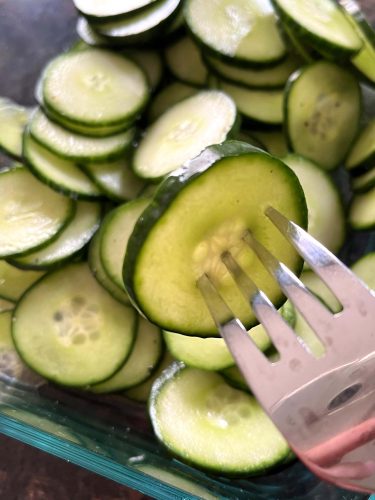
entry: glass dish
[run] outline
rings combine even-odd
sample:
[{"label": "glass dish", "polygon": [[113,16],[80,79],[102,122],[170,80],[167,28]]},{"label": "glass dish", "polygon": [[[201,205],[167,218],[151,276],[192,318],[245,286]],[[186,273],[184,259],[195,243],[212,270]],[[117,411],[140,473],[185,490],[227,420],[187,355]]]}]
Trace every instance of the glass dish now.
[{"label": "glass dish", "polygon": [[[48,384],[35,388],[15,381],[11,383],[0,379],[0,432],[93,471],[158,499],[228,498],[233,499],[262,499],[295,500],[299,499],[350,500],[365,499],[369,496],[340,490],[317,479],[298,462],[268,475],[254,479],[234,480],[208,475],[171,458],[153,436],[144,406],[131,403],[121,396],[97,397],[82,394],[77,391],[67,391]],[[2,0],[0,15],[0,95],[9,97],[23,104],[30,105],[35,103],[33,93],[34,85],[43,66],[49,59],[71,44],[76,39],[75,30],[76,14],[71,0],[40,0],[33,2],[26,0]],[[368,244],[375,250],[373,235],[360,234],[351,237],[351,245],[345,249],[344,258],[351,263]]]}]

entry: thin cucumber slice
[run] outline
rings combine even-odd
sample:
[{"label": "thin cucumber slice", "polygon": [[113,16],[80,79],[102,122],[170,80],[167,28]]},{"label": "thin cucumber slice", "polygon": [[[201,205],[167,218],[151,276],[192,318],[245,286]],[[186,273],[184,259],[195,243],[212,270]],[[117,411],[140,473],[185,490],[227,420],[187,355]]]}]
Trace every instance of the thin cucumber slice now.
[{"label": "thin cucumber slice", "polygon": [[154,90],[158,87],[162,79],[163,75],[164,65],[161,57],[158,52],[150,50],[140,50],[132,49],[124,52],[129,58],[133,60],[142,68],[145,73],[147,77],[150,88]]},{"label": "thin cucumber slice", "polygon": [[87,137],[68,131],[50,120],[39,109],[33,116],[29,124],[29,131],[33,138],[45,147],[59,156],[74,161],[104,161],[119,158],[131,145],[135,135],[135,129],[131,129],[121,133],[108,137],[99,138]]},{"label": "thin cucumber slice", "polygon": [[184,84],[180,82],[173,82],[162,89],[154,98],[151,102],[147,115],[149,122],[153,122],[158,118],[166,111],[171,107],[184,99],[193,95],[198,92],[197,88],[189,85]]},{"label": "thin cucumber slice", "polygon": [[164,31],[177,13],[181,0],[162,0],[151,5],[144,11],[126,19],[95,25],[96,30],[101,36],[106,38],[111,41],[120,42],[126,45],[132,45],[136,43],[144,43],[149,42]]},{"label": "thin cucumber slice", "polygon": [[373,187],[375,184],[375,165],[372,169],[358,176],[352,178],[351,183],[352,188],[354,192],[361,192],[366,191]]},{"label": "thin cucumber slice", "polygon": [[11,311],[14,309],[15,305],[15,303],[7,300],[0,297],[0,312]]},{"label": "thin cucumber slice", "polygon": [[135,342],[131,352],[124,365],[108,380],[96,385],[90,387],[89,390],[95,393],[105,393],[118,392],[132,387],[143,382],[150,377],[157,366],[163,353],[162,336],[159,328],[140,317]]},{"label": "thin cucumber slice", "polygon": [[100,49],[90,48],[83,51],[70,51],[59,56],[51,61],[43,72],[43,101],[58,114],[75,123],[92,126],[108,126],[122,124],[138,114],[146,104],[149,93],[146,77],[142,69],[134,62],[123,55]]},{"label": "thin cucumber slice", "polygon": [[[267,247],[272,241],[272,253],[298,274],[301,263],[299,258],[285,243],[285,239],[264,214],[266,207],[272,206],[302,226],[306,226],[306,207],[303,192],[297,177],[285,164],[264,152],[245,143],[234,141],[227,141],[220,145],[208,147],[197,157],[163,181],[154,195],[152,202],[139,219],[129,240],[124,265],[124,280],[127,291],[144,315],[164,330],[195,336],[217,336],[217,330],[195,281],[204,273],[208,274],[235,314],[248,327],[257,322],[221,260],[222,251],[229,250],[260,287],[276,305],[281,305],[284,299],[271,277],[244,243],[242,236],[247,229]],[[195,213],[199,205],[199,218]]]},{"label": "thin cucumber slice", "polygon": [[283,90],[257,90],[246,88],[223,81],[219,81],[219,88],[233,98],[238,110],[242,115],[244,119],[252,124],[271,125],[280,125],[283,121],[283,100],[284,94]]},{"label": "thin cucumber slice", "polygon": [[130,399],[141,403],[145,403],[148,401],[152,386],[155,381],[162,373],[173,361],[175,361],[166,349],[156,369],[149,378],[145,381],[131,388],[126,390],[123,394]]},{"label": "thin cucumber slice", "polygon": [[371,187],[369,191],[359,194],[355,194],[352,200],[349,211],[349,223],[351,227],[357,230],[364,230],[371,229],[375,227],[375,187]]},{"label": "thin cucumber slice", "polygon": [[373,290],[375,290],[375,252],[366,255],[355,262],[351,267],[352,271],[361,279],[365,282],[367,286]]},{"label": "thin cucumber slice", "polygon": [[250,130],[249,132],[264,145],[267,151],[274,156],[281,157],[285,156],[288,152],[288,146],[285,139],[285,136],[282,131],[278,130]]},{"label": "thin cucumber slice", "polygon": [[103,196],[102,192],[89,177],[82,172],[73,162],[64,159],[51,152],[43,146],[36,142],[30,134],[26,132],[24,137],[23,152],[24,159],[30,169],[38,179],[49,186],[56,191],[65,194],[74,198],[89,199],[94,199]]},{"label": "thin cucumber slice", "polygon": [[58,235],[69,222],[74,215],[75,205],[72,200],[57,193],[38,181],[28,170],[21,166],[0,172],[0,197],[1,201],[0,210],[0,256],[5,257],[23,253],[33,249],[40,249]]},{"label": "thin cucumber slice", "polygon": [[57,383],[72,386],[83,386],[96,383],[110,377],[124,362],[131,350],[135,336],[136,316],[133,310],[120,304],[102,289],[92,275],[86,263],[69,265],[44,277],[23,295],[15,310],[12,331],[14,341],[17,349],[22,358],[30,367],[43,376]]},{"label": "thin cucumber slice", "polygon": [[76,7],[83,15],[98,21],[110,18],[114,18],[128,14],[132,14],[138,10],[146,7],[155,2],[155,0],[128,0],[125,2],[120,2],[117,0],[107,0],[104,2],[101,0],[73,0]]},{"label": "thin cucumber slice", "polygon": [[375,166],[375,118],[373,118],[360,133],[350,150],[345,162],[346,168],[350,170],[358,168],[371,168]]},{"label": "thin cucumber slice", "polygon": [[345,156],[354,138],[357,133],[361,111],[361,92],[356,78],[344,68],[327,61],[319,61],[303,68],[292,76],[288,82],[284,101],[285,127],[289,143],[293,151],[310,159],[327,169],[332,169],[338,166]]},{"label": "thin cucumber slice", "polygon": [[301,60],[297,57],[293,55],[288,55],[288,57],[280,63],[270,68],[259,69],[255,69],[239,67],[229,64],[222,60],[213,56],[206,54],[204,59],[210,70],[220,78],[236,84],[251,88],[264,89],[280,88],[284,86],[288,78],[301,64]]},{"label": "thin cucumber slice", "polygon": [[91,24],[90,24],[85,17],[82,16],[77,19],[76,30],[78,35],[83,42],[92,47],[103,48],[109,48],[110,44],[109,40],[103,37],[98,33],[95,30]]},{"label": "thin cucumber slice", "polygon": [[80,166],[89,178],[96,184],[100,191],[113,200],[122,202],[131,200],[139,196],[145,185],[144,181],[135,176],[130,167],[130,161],[127,157],[116,161],[103,163],[85,164]]},{"label": "thin cucumber slice", "polygon": [[344,56],[349,57],[357,53],[362,48],[362,42],[356,32],[347,19],[344,13],[337,3],[333,0],[320,0],[319,2],[307,0],[274,0],[274,4],[283,22],[291,27],[299,37],[307,42],[319,51],[330,54],[334,57]]},{"label": "thin cucumber slice", "polygon": [[8,98],[0,97],[0,148],[6,153],[16,158],[20,159],[22,156],[22,139],[23,131],[29,119],[32,110],[17,104]]},{"label": "thin cucumber slice", "polygon": [[300,182],[305,194],[308,212],[308,232],[330,250],[336,254],[344,243],[346,228],[346,222],[343,203],[340,196],[338,189],[328,173],[314,163],[301,156],[294,154],[289,154],[281,159],[294,171]]},{"label": "thin cucumber slice", "polygon": [[128,295],[125,291],[123,287],[120,288],[117,284],[112,281],[106,272],[101,261],[100,254],[100,241],[101,235],[99,230],[92,239],[90,243],[89,250],[88,263],[91,271],[98,282],[111,296],[122,304],[129,305],[130,301]]},{"label": "thin cucumber slice", "polygon": [[[133,161],[133,167],[136,174],[143,178],[157,180],[179,167],[189,160],[193,158],[209,145],[223,142],[236,124],[236,107],[232,99],[223,92],[212,90],[206,90],[198,93],[176,104],[162,115],[152,126],[148,128],[135,153]],[[211,120],[214,115],[216,120]]]},{"label": "thin cucumber slice", "polygon": [[41,271],[27,271],[19,269],[8,263],[4,260],[0,260],[0,297],[16,303],[23,293],[36,281],[45,273]]},{"label": "thin cucumber slice", "polygon": [[122,272],[123,264],[128,241],[131,234],[138,219],[149,204],[151,200],[140,198],[116,208],[106,215],[100,230],[101,235],[100,240],[100,258],[103,266],[106,272],[113,282],[117,284],[120,288],[124,287]]},{"label": "thin cucumber slice", "polygon": [[278,63],[286,54],[286,48],[277,25],[277,19],[270,1],[266,0],[259,2],[252,0],[218,0],[210,3],[205,0],[187,0],[185,10],[185,20],[194,37],[208,49],[222,57],[245,64],[254,65],[266,65]]},{"label": "thin cucumber slice", "polygon": [[30,370],[28,368],[23,362],[18,355],[13,342],[11,333],[12,317],[12,311],[4,311],[0,313],[0,380],[4,380],[7,382],[19,382],[36,387],[44,381],[39,376]]},{"label": "thin cucumber slice", "polygon": [[182,459],[199,467],[224,473],[241,474],[253,474],[265,471],[284,461],[289,452],[288,444],[260,406],[252,396],[229,386],[219,374],[186,367],[182,364],[175,363],[154,383],[150,397],[149,407],[151,420],[156,436],[174,454]]},{"label": "thin cucumber slice", "polygon": [[208,73],[207,69],[202,60],[201,54],[199,49],[193,41],[188,37],[183,37],[166,48],[165,53],[166,64],[173,76],[179,80],[190,85],[203,86],[206,84]]},{"label": "thin cucumber slice", "polygon": [[[172,332],[163,331],[163,336],[168,349],[170,353],[175,359],[183,362],[189,366],[201,369],[218,371],[234,365],[234,360],[230,352],[222,338],[205,338],[183,335]],[[264,351],[270,347],[271,343],[270,339],[262,325],[257,325],[249,330],[249,334],[260,350]]]},{"label": "thin cucumber slice", "polygon": [[29,253],[24,256],[12,259],[12,263],[23,268],[36,269],[45,269],[47,270],[63,263],[81,251],[84,246],[88,243],[99,226],[101,215],[101,205],[94,203],[81,201],[77,203],[77,208],[73,219],[52,243],[37,251]]}]

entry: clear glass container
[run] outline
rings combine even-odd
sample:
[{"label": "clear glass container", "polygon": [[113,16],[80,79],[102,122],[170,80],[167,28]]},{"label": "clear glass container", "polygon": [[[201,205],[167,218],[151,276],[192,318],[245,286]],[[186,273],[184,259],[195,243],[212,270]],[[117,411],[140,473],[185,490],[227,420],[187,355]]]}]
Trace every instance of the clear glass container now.
[{"label": "clear glass container", "polygon": [[[340,490],[317,479],[298,461],[263,477],[244,479],[230,479],[206,474],[182,463],[170,456],[154,438],[145,407],[129,401],[121,396],[96,397],[70,390],[64,390],[47,383],[36,388],[31,385],[0,379],[0,432],[147,494],[158,499],[228,498],[232,499],[325,500],[353,500],[369,498],[369,496]],[[76,39],[75,31],[76,13],[71,0],[2,0],[0,10],[0,95],[12,98],[21,104],[34,105],[34,87],[41,69],[49,59],[71,45]],[[351,263],[369,244],[375,250],[374,242],[367,233],[350,237],[350,244],[344,252],[344,258]]]}]

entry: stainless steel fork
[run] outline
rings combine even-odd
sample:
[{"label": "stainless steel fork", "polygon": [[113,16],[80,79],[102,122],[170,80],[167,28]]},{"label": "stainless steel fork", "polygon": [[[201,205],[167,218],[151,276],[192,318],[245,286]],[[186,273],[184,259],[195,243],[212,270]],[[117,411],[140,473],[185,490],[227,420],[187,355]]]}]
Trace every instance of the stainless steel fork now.
[{"label": "stainless steel fork", "polygon": [[[315,357],[284,320],[265,295],[243,271],[228,251],[222,255],[222,260],[252,307],[254,313],[269,335],[280,355],[276,361],[271,362],[256,346],[239,320],[235,318],[207,275],[203,275],[197,283],[219,330],[249,386],[260,403],[287,440],[296,454],[310,470],[323,479],[342,487],[365,492],[375,492],[375,292],[369,289],[341,262],[323,246],[297,225],[271,207],[266,210],[266,214],[272,222],[293,245],[303,258],[330,289],[342,304],[342,311],[333,315],[284,264],[278,262],[248,231],[244,235],[245,241],[275,278],[284,293],[304,317],[325,347],[325,354],[319,358]],[[220,322],[223,317],[232,319]]]}]

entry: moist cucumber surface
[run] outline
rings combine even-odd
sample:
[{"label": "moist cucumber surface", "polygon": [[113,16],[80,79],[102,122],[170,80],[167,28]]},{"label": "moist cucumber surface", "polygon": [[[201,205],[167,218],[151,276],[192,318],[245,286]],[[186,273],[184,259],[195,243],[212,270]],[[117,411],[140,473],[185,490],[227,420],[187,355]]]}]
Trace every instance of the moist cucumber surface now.
[{"label": "moist cucumber surface", "polygon": [[134,310],[122,305],[111,297],[95,280],[85,262],[69,265],[46,276],[24,294],[16,307],[12,328],[12,334],[18,352],[27,365],[43,376],[58,383],[71,386],[83,386],[101,381],[111,376],[124,362],[130,351],[134,341],[136,316]]},{"label": "moist cucumber surface", "polygon": [[124,263],[124,280],[126,288],[132,299],[148,318],[165,330],[191,335],[208,336],[217,336],[217,331],[195,282],[204,273],[208,274],[225,298],[235,314],[248,327],[255,323],[255,319],[221,260],[221,253],[228,249],[260,287],[266,292],[276,305],[281,305],[283,299],[269,275],[247,247],[242,238],[247,229],[261,242],[268,246],[272,243],[272,252],[295,271],[299,272],[300,260],[264,213],[268,206],[272,206],[302,226],[306,226],[306,208],[304,195],[297,177],[285,164],[258,149],[237,141],[228,141],[220,145],[209,147],[187,165],[165,179],[155,194],[152,202],[139,219],[129,240]]},{"label": "moist cucumber surface", "polygon": [[[283,461],[289,452],[288,444],[258,404],[253,396],[229,386],[219,374],[186,367],[182,364],[176,363],[167,369],[153,386],[149,402],[150,416],[156,435],[172,453],[195,465],[222,473],[243,474],[253,474],[261,472]],[[178,418],[181,414],[185,418]]]}]

